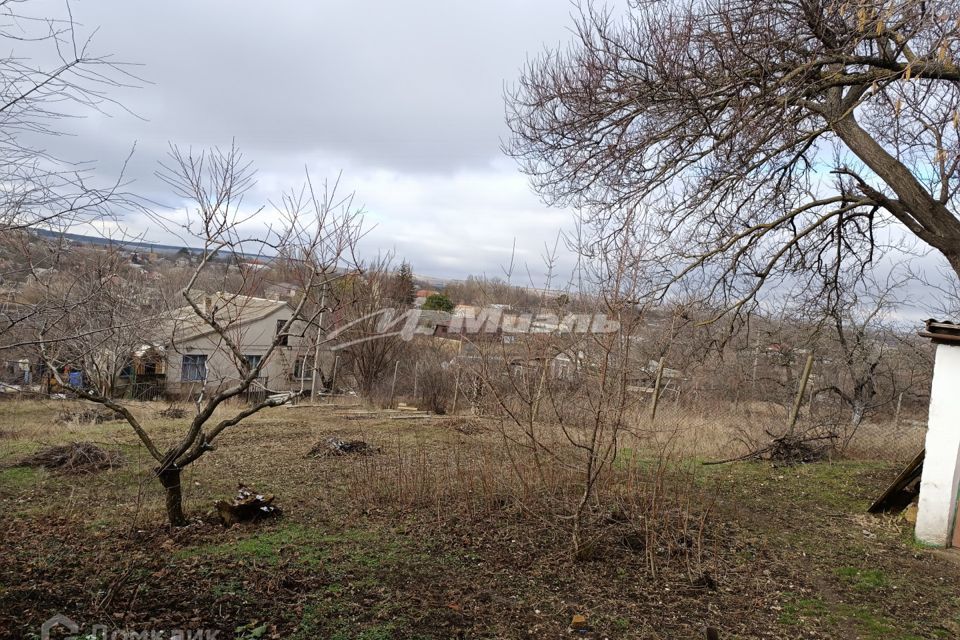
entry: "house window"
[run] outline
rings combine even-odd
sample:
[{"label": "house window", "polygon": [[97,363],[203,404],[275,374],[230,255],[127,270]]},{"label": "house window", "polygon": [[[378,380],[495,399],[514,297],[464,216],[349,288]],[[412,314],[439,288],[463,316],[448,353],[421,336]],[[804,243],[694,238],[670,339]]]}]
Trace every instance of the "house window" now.
[{"label": "house window", "polygon": [[243,356],[250,370],[251,370],[259,366],[262,360],[263,356],[261,355],[248,354]]},{"label": "house window", "polygon": [[302,356],[297,358],[294,366],[294,370],[293,374],[295,379],[308,379],[312,377],[313,367],[313,358],[310,356]]},{"label": "house window", "polygon": [[183,355],[182,366],[181,381],[203,381],[206,377],[206,366],[207,356],[203,354],[198,355]]},{"label": "house window", "polygon": [[[288,320],[281,319],[276,321],[276,329],[275,334],[278,335],[282,334],[287,321]],[[282,335],[278,343],[278,346],[288,346],[289,335]]]}]

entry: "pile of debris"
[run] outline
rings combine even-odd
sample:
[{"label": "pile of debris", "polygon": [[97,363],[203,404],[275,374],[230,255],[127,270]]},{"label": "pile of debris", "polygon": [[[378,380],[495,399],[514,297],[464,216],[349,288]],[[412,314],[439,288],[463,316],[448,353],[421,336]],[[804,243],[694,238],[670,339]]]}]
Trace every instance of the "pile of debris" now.
[{"label": "pile of debris", "polygon": [[172,405],[158,412],[159,417],[170,419],[182,419],[186,417],[187,411],[182,407],[176,405]]},{"label": "pile of debris", "polygon": [[55,421],[59,424],[69,424],[73,423],[90,424],[100,424],[105,422],[123,420],[123,415],[112,410],[98,407],[89,407],[78,411],[73,411],[65,410],[60,412]]},{"label": "pile of debris", "polygon": [[447,419],[442,422],[443,426],[465,435],[475,435],[485,432],[486,428],[482,425],[480,420],[467,417],[458,417],[460,416]]},{"label": "pile of debris", "polygon": [[118,452],[105,450],[90,442],[73,442],[68,444],[53,446],[38,452],[20,461],[17,466],[38,467],[74,474],[89,473],[118,467],[123,464],[123,456]]},{"label": "pile of debris", "polygon": [[332,436],[326,438],[314,445],[308,453],[307,457],[319,458],[323,457],[353,455],[368,455],[378,453],[379,449],[362,440],[345,440]]},{"label": "pile of debris", "polygon": [[824,435],[796,434],[788,434],[777,436],[767,432],[771,439],[770,444],[738,457],[716,461],[704,462],[705,465],[712,465],[751,460],[772,462],[776,466],[789,466],[819,462],[830,458],[834,451],[838,435],[831,433]]},{"label": "pile of debris", "polygon": [[222,523],[227,527],[242,522],[255,522],[262,519],[282,516],[282,510],[273,503],[276,497],[272,494],[260,494],[254,489],[246,486],[241,483],[238,487],[237,496],[230,502],[220,500],[215,503],[215,508]]},{"label": "pile of debris", "polygon": [[835,437],[831,435],[815,437],[786,435],[772,439],[772,443],[767,447],[765,459],[780,465],[786,466],[819,462],[829,458],[833,450]]}]

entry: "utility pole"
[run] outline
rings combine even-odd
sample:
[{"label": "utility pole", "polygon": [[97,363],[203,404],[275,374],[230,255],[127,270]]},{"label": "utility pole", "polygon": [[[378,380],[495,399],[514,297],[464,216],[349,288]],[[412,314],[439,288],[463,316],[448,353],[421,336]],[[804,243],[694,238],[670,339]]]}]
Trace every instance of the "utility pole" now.
[{"label": "utility pole", "polygon": [[336,394],[336,380],[339,367],[340,357],[341,356],[337,355],[334,362],[333,369],[331,376],[331,389],[334,394]]},{"label": "utility pole", "polygon": [[320,307],[318,318],[318,326],[315,344],[311,388],[311,400],[316,400],[318,381],[320,366],[320,354],[323,331],[323,322],[325,313],[326,297],[326,282],[323,282],[322,289]]},{"label": "utility pole", "polygon": [[396,384],[399,365],[399,360],[396,360],[391,387],[389,402],[388,408],[392,409],[394,404],[395,390]]},{"label": "utility pole", "polygon": [[812,351],[808,355],[805,364],[799,383],[798,389],[790,416],[788,426],[788,435],[793,436],[795,427],[799,415],[800,409],[814,362],[814,355]]},{"label": "utility pole", "polygon": [[662,380],[665,362],[665,359],[662,355],[659,360],[656,372],[650,415],[651,424],[655,419],[658,405],[660,397]]},{"label": "utility pole", "polygon": [[456,415],[458,402],[459,393],[460,377],[461,371],[458,367],[455,378],[455,385],[451,415]]}]

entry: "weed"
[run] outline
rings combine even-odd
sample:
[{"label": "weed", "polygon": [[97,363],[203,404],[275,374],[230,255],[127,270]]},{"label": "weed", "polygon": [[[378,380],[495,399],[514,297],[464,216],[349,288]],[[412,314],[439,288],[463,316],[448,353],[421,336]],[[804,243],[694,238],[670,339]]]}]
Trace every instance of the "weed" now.
[{"label": "weed", "polygon": [[0,469],[0,488],[19,490],[42,482],[48,474],[44,471],[40,469],[27,467],[11,467],[13,468]]},{"label": "weed", "polygon": [[889,580],[883,572],[877,569],[865,569],[849,567],[842,567],[836,570],[837,575],[845,582],[852,585],[855,589],[866,591],[881,589],[889,586]]}]

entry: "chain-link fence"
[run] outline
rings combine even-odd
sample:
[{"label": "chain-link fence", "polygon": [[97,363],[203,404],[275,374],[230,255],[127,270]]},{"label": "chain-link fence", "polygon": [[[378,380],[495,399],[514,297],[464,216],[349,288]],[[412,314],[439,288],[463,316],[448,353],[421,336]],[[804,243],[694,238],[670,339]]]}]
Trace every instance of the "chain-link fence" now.
[{"label": "chain-link fence", "polygon": [[[835,377],[830,364],[814,356],[804,381],[804,367],[787,367],[759,362],[746,368],[727,363],[704,370],[673,368],[667,359],[642,362],[618,391],[624,399],[606,398],[605,402],[618,404],[624,432],[643,436],[652,446],[668,446],[684,456],[713,460],[794,455],[801,459],[860,459],[899,462],[909,460],[923,447],[928,399],[924,381],[906,390],[886,387],[847,392],[856,386]],[[553,404],[564,404],[567,410],[577,397],[589,405],[596,394],[584,392],[583,386],[598,383],[587,365],[564,358],[506,358],[501,350],[482,356],[462,349],[445,353],[410,350],[405,358],[394,362],[376,390],[376,403],[384,407],[404,402],[437,413],[454,413],[512,419],[513,405],[539,405],[537,420],[550,423]]]}]

